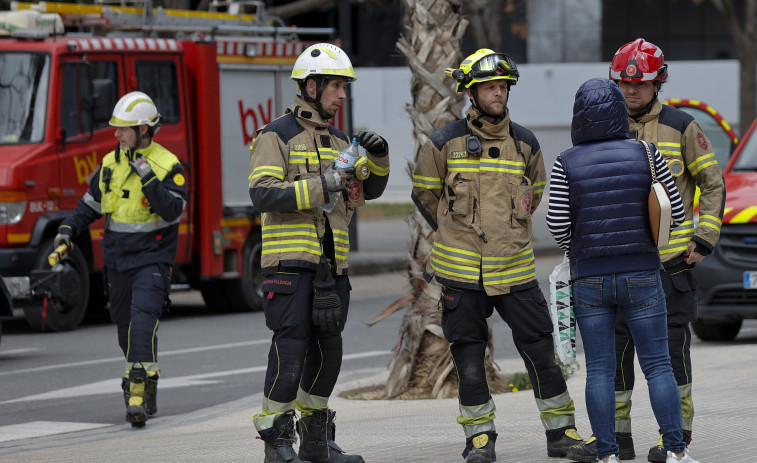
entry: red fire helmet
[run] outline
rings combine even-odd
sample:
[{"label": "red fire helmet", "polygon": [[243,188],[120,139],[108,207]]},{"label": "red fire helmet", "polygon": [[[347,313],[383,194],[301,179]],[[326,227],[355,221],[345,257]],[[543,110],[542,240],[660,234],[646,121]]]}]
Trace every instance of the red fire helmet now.
[{"label": "red fire helmet", "polygon": [[662,83],[666,81],[667,77],[667,66],[664,62],[664,56],[662,51],[658,46],[639,38],[620,47],[614,56],[610,68],[609,77],[614,80],[627,81],[658,81]]}]

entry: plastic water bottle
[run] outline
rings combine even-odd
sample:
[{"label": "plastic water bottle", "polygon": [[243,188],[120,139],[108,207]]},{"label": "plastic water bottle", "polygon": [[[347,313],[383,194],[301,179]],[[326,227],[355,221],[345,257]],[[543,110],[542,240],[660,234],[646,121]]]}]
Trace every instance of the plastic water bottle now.
[{"label": "plastic water bottle", "polygon": [[[359,142],[356,138],[352,138],[352,143],[340,151],[335,162],[336,167],[341,168],[345,168],[354,167],[359,157]],[[329,202],[318,207],[328,213],[332,211],[339,197],[342,193],[341,189],[340,191],[331,192],[329,195]]]}]

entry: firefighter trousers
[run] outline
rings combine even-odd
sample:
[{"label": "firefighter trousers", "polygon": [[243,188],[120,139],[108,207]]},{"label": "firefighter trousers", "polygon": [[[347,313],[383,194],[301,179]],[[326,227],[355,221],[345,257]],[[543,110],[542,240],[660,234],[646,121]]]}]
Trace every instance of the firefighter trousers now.
[{"label": "firefighter trousers", "polygon": [[[691,336],[689,321],[696,319],[697,305],[696,281],[691,271],[693,267],[682,262],[659,272],[666,297],[668,337],[668,347],[672,367],[678,387],[681,401],[682,419],[682,429],[691,432],[694,412],[692,394],[692,367],[690,355]],[[616,336],[616,370],[615,385],[616,407],[616,432],[631,433],[631,397],[635,382],[634,367],[635,347],[628,326],[619,312],[615,328]]]},{"label": "firefighter trousers", "polygon": [[505,322],[510,326],[514,343],[523,360],[530,379],[542,422],[546,431],[575,425],[574,404],[568,392],[561,368],[557,365],[552,337],[552,324],[546,300],[538,286],[501,295],[489,296],[483,291],[445,287],[442,294],[442,328],[446,339],[452,344],[450,348],[458,376],[460,415],[457,422],[463,426],[467,438],[482,432],[494,431],[494,404],[489,391],[484,362],[489,333],[487,321],[495,309]]},{"label": "firefighter trousers", "polygon": [[157,363],[158,345],[157,333],[159,320],[167,303],[170,291],[171,273],[170,265],[165,264],[152,264],[122,272],[107,268],[107,275],[110,306],[110,317],[117,327],[119,345],[128,363]]},{"label": "firefighter trousers", "polygon": [[[343,350],[341,334],[329,334],[313,324],[312,318],[314,270],[288,267],[265,276],[263,283],[264,299],[264,310],[267,327],[273,331],[264,386],[263,412],[253,417],[258,431],[273,427],[274,417],[296,407],[305,418],[314,412],[328,407],[328,400],[337,381],[341,366]],[[348,311],[351,287],[347,275],[335,276],[337,294],[341,303],[341,327],[345,324]]]}]

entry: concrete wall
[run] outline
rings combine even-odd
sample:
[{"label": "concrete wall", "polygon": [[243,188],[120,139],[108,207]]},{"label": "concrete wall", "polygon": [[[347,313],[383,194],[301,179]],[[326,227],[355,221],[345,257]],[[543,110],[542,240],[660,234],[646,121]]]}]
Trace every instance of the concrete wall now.
[{"label": "concrete wall", "polygon": [[[571,147],[570,128],[575,92],[582,83],[593,77],[607,77],[609,63],[560,63],[556,64],[529,64],[519,65],[521,76],[517,85],[512,88],[509,104],[512,119],[533,131],[540,143],[548,172],[559,153]],[[351,87],[353,102],[353,121],[355,132],[367,128],[380,134],[388,140],[392,171],[387,189],[380,201],[393,202],[410,202],[411,180],[406,166],[414,157],[414,144],[411,121],[404,107],[411,102],[410,87],[411,73],[408,67],[389,68],[359,68],[355,70],[359,80]],[[720,112],[733,127],[738,127],[738,62],[734,60],[703,61],[669,61],[670,80],[662,87],[661,98],[682,98],[697,99],[711,105]]]}]

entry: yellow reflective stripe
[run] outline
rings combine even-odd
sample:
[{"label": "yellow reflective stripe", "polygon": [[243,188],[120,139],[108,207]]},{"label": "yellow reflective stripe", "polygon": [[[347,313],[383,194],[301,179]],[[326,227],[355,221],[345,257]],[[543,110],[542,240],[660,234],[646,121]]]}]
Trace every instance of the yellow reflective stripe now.
[{"label": "yellow reflective stripe", "polygon": [[681,144],[673,142],[659,142],[656,146],[661,154],[666,154],[676,156],[681,156]]},{"label": "yellow reflective stripe", "polygon": [[271,237],[292,236],[301,235],[313,237],[317,239],[316,226],[308,224],[288,225],[266,225],[264,224],[262,228],[262,233],[264,237]]},{"label": "yellow reflective stripe", "polygon": [[321,160],[336,160],[338,155],[338,151],[332,148],[319,147],[318,150],[318,155],[320,156]]},{"label": "yellow reflective stripe", "polygon": [[334,235],[338,235],[340,239],[344,241],[344,240],[348,241],[349,239],[349,233],[346,231],[339,230],[337,229],[333,229],[332,231]]},{"label": "yellow reflective stripe", "polygon": [[[531,265],[501,272],[489,273],[483,273],[483,279],[484,285],[488,285],[512,283],[512,282],[531,278],[535,278],[535,262],[531,264]],[[495,277],[505,276],[507,278],[497,278]]]},{"label": "yellow reflective stripe", "polygon": [[432,255],[431,260],[431,265],[434,270],[439,273],[458,277],[474,281],[477,281],[480,273],[478,268],[467,267],[444,263]]},{"label": "yellow reflective stripe", "polygon": [[458,249],[443,245],[439,243],[434,243],[432,251],[433,252],[443,257],[447,257],[448,259],[471,263],[477,265],[479,265],[481,261],[481,255],[475,252]]},{"label": "yellow reflective stripe", "polygon": [[694,227],[693,220],[689,220],[682,223],[682,224],[675,228],[671,231],[671,235],[677,235],[689,233],[693,233]]},{"label": "yellow reflective stripe", "polygon": [[271,176],[280,180],[282,180],[285,178],[284,174],[284,170],[281,166],[269,165],[267,166],[260,166],[256,167],[250,175],[249,180],[251,181],[256,178],[263,176]]},{"label": "yellow reflective stripe", "polygon": [[295,181],[294,185],[296,196],[296,200],[298,210],[310,209],[311,207],[309,198],[309,194],[306,180]]},{"label": "yellow reflective stripe", "polygon": [[517,174],[521,174],[525,173],[525,163],[521,161],[498,160],[492,159],[483,159],[479,161],[480,170],[484,171],[503,172]]},{"label": "yellow reflective stripe", "polygon": [[539,194],[543,193],[544,190],[547,182],[546,181],[544,182],[537,182],[532,185],[535,187],[534,193]]},{"label": "yellow reflective stripe", "polygon": [[419,176],[417,175],[412,175],[413,182],[413,186],[422,188],[433,189],[442,189],[442,181],[440,178]]},{"label": "yellow reflective stripe", "polygon": [[289,163],[296,164],[303,164],[307,162],[307,161],[316,162],[317,157],[317,153],[313,152],[301,152],[289,152]]},{"label": "yellow reflective stripe", "polygon": [[699,224],[701,226],[705,226],[711,228],[715,230],[719,233],[721,228],[722,221],[718,217],[710,215],[700,215],[700,219]]},{"label": "yellow reflective stripe", "polygon": [[715,157],[714,153],[711,152],[699,157],[693,162],[686,167],[690,171],[691,175],[695,175],[703,169],[711,165],[717,165],[717,161]]},{"label": "yellow reflective stripe", "polygon": [[512,256],[506,257],[483,257],[483,268],[505,268],[523,264],[534,260],[533,249],[529,249],[527,250]]},{"label": "yellow reflective stripe", "polygon": [[659,254],[665,254],[672,253],[687,249],[690,239],[689,235],[685,237],[672,239],[669,242],[669,244],[663,247],[659,248]]},{"label": "yellow reflective stripe", "polygon": [[321,255],[320,243],[304,240],[300,240],[294,239],[292,240],[280,240],[271,242],[264,241],[262,245],[262,254],[270,254],[284,252],[294,252],[299,251],[317,255]]},{"label": "yellow reflective stripe", "polygon": [[730,219],[729,223],[735,224],[736,223],[748,223],[757,213],[757,206],[749,206],[735,215]]},{"label": "yellow reflective stripe", "polygon": [[367,163],[369,167],[369,171],[374,174],[376,175],[383,176],[387,176],[389,173],[389,168],[384,168],[379,166],[369,159],[367,159]]},{"label": "yellow reflective stripe", "polygon": [[479,161],[477,160],[464,159],[460,160],[453,160],[447,159],[447,166],[449,171],[454,171],[458,172],[462,171],[477,172],[479,169]]}]

